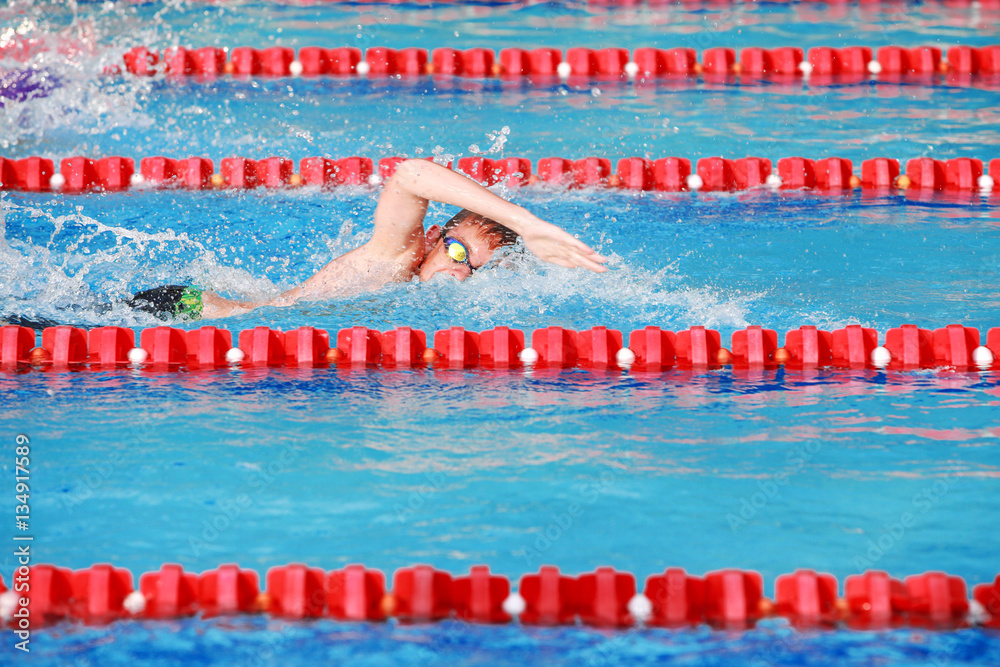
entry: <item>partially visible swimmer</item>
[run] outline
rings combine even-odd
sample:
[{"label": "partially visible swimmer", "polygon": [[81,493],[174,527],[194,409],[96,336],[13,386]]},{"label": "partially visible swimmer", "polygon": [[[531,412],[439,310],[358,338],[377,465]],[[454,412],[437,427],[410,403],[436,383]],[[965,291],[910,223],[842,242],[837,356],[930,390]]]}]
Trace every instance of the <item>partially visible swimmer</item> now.
[{"label": "partially visible swimmer", "polygon": [[[367,243],[334,259],[302,284],[267,302],[231,301],[215,293],[188,286],[166,286],[140,292],[128,302],[132,307],[166,319],[215,319],[244,313],[263,306],[288,306],[300,301],[323,300],[376,290],[391,282],[409,282],[414,276],[425,282],[442,273],[462,281],[490,261],[496,249],[516,243],[518,236],[532,253],[546,262],[569,268],[582,267],[595,272],[605,272],[604,257],[560,228],[499,197],[463,175],[429,161],[413,159],[400,163],[381,194],[374,215],[374,234]],[[463,208],[442,227],[433,224],[425,233],[423,222],[430,200]]]}]

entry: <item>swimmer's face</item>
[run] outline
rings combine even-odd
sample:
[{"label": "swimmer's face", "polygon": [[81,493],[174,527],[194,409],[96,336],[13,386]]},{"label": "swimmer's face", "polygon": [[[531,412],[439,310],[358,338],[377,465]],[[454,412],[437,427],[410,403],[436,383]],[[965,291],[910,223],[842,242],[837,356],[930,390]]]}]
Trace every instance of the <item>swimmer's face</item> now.
[{"label": "swimmer's face", "polygon": [[428,248],[418,274],[421,281],[427,281],[440,274],[462,281],[469,277],[474,269],[478,268],[489,262],[496,248],[496,241],[485,233],[480,225],[474,222],[463,222],[448,231],[447,237],[460,242],[468,252],[468,263],[458,261],[449,255],[439,228],[433,226],[427,233],[427,242]]}]

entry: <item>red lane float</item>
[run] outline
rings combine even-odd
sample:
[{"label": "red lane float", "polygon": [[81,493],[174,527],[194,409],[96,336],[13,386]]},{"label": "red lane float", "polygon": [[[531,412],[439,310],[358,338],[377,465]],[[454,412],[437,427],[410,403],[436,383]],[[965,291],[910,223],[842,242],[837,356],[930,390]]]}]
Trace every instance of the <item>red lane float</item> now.
[{"label": "red lane float", "polygon": [[762,610],[763,590],[763,581],[760,573],[730,569],[710,573],[705,576],[705,617],[707,622],[714,627],[730,629],[740,629],[752,627],[757,621],[765,615]]},{"label": "red lane float", "polygon": [[135,335],[132,329],[120,327],[99,327],[88,331],[88,361],[92,366],[113,367],[128,363],[128,351],[135,347]]},{"label": "red lane float", "polygon": [[274,616],[293,619],[316,618],[323,615],[326,597],[325,586],[325,574],[322,569],[308,567],[299,563],[285,566],[272,568],[267,573],[267,585],[266,611]]},{"label": "red lane float", "polygon": [[284,337],[281,332],[262,326],[258,326],[253,329],[240,332],[238,340],[239,348],[246,354],[243,363],[254,366],[279,366],[285,363]]},{"label": "red lane float", "polygon": [[0,327],[0,366],[11,367],[31,362],[29,356],[32,349],[35,345],[36,336],[34,329],[13,325]]},{"label": "red lane float", "polygon": [[148,354],[148,362],[152,367],[175,368],[187,362],[188,356],[186,341],[186,331],[166,326],[161,326],[143,330],[140,335],[140,345]]},{"label": "red lane float", "polygon": [[454,578],[451,587],[451,598],[455,616],[463,621],[493,624],[511,622],[511,617],[502,607],[510,592],[510,582],[506,577],[491,574],[487,565],[471,566],[469,575]]},{"label": "red lane float", "polygon": [[933,351],[933,333],[929,330],[920,328],[915,325],[905,324],[900,327],[891,329],[886,332],[884,346],[892,354],[892,366],[901,366],[905,368],[919,368],[933,365],[934,358]]},{"label": "red lane float", "polygon": [[850,160],[834,157],[821,159],[814,164],[815,182],[815,187],[820,190],[829,191],[843,191],[853,189],[853,166]]},{"label": "red lane float", "polygon": [[704,75],[728,76],[734,72],[734,66],[736,62],[736,58],[735,49],[720,47],[707,49],[702,54],[702,71]]},{"label": "red lane float", "polygon": [[30,581],[30,588],[23,592],[28,599],[28,608],[31,615],[32,623],[36,621],[42,624],[52,624],[69,616],[74,595],[72,571],[66,568],[59,568],[43,564],[30,567],[29,571]]},{"label": "red lane float", "polygon": [[87,333],[85,329],[63,325],[43,329],[42,337],[42,347],[49,352],[52,366],[59,368],[65,368],[85,363],[88,359],[87,340]]},{"label": "red lane float", "polygon": [[676,333],[653,326],[648,326],[643,329],[632,331],[629,336],[628,347],[635,355],[636,359],[632,367],[637,370],[656,372],[670,368],[674,365],[676,357],[675,351],[676,341]]},{"label": "red lane float", "polygon": [[775,352],[778,346],[777,341],[777,334],[774,330],[764,329],[760,326],[752,325],[741,331],[735,331],[732,336],[731,350],[734,365],[756,367],[773,364]]},{"label": "red lane float", "polygon": [[611,164],[610,160],[606,158],[589,157],[578,160],[573,163],[573,182],[575,186],[581,188],[607,185],[609,177],[611,174]]},{"label": "red lane float", "polygon": [[579,335],[574,331],[560,327],[547,327],[549,328],[535,330],[531,337],[531,346],[538,354],[538,365],[545,367],[568,368],[576,365],[579,358]]},{"label": "red lane float", "polygon": [[293,164],[290,159],[278,157],[271,157],[262,160],[256,161],[254,169],[257,183],[268,188],[279,188],[289,185],[293,172]]},{"label": "red lane float", "polygon": [[229,157],[221,160],[221,171],[224,187],[238,189],[251,189],[256,187],[260,184],[257,172],[257,162],[251,159],[240,157]]},{"label": "red lane float", "polygon": [[88,568],[72,572],[72,595],[71,616],[88,624],[107,623],[126,616],[124,605],[125,598],[133,591],[133,576],[127,569],[115,568],[107,564],[95,564]]},{"label": "red lane float", "polygon": [[653,174],[655,189],[660,191],[673,192],[688,191],[688,186],[687,180],[691,173],[691,162],[686,158],[668,157],[655,160],[653,164]]},{"label": "red lane float", "polygon": [[810,189],[816,187],[815,162],[809,159],[798,157],[781,158],[778,162],[778,174],[781,179],[781,189]]},{"label": "red lane float", "polygon": [[349,565],[342,569],[331,572],[328,577],[326,586],[328,615],[335,619],[343,621],[383,621],[387,617],[382,603],[385,596],[385,578],[382,571],[367,569],[362,565]]},{"label": "red lane float", "polygon": [[164,564],[159,572],[144,573],[140,578],[139,589],[145,600],[144,617],[160,619],[182,617],[195,615],[198,610],[198,576],[193,573],[186,573],[179,564]]},{"label": "red lane float", "polygon": [[245,570],[234,564],[227,564],[202,573],[198,581],[198,602],[204,616],[229,615],[256,611],[259,592],[258,575],[254,570]]},{"label": "red lane float", "polygon": [[847,605],[848,628],[864,630],[876,630],[901,625],[903,621],[903,615],[909,610],[910,600],[905,586],[902,581],[890,577],[885,571],[868,571],[862,574],[850,576],[845,579],[845,597]]},{"label": "red lane float", "polygon": [[708,192],[717,191],[731,191],[736,189],[736,178],[734,164],[732,160],[719,157],[700,158],[697,162],[696,171],[702,182],[701,190]]},{"label": "red lane float", "polygon": [[831,574],[819,574],[811,570],[798,570],[794,573],[780,576],[775,580],[775,613],[789,619],[795,627],[810,627],[822,625],[832,625],[838,620],[839,612],[837,608],[837,579]]},{"label": "red lane float", "polygon": [[382,341],[380,332],[364,327],[353,327],[338,331],[336,342],[336,347],[341,355],[341,360],[354,366],[364,366],[370,364],[379,364],[382,358]]},{"label": "red lane float", "polygon": [[768,177],[772,174],[772,163],[768,158],[746,157],[733,161],[733,170],[736,190],[748,190],[766,185]]},{"label": "red lane float", "polygon": [[434,336],[434,348],[441,357],[443,366],[454,369],[470,368],[478,365],[480,358],[480,336],[477,332],[465,330],[461,327],[450,327],[449,329],[436,332]]},{"label": "red lane float", "polygon": [[483,367],[498,369],[519,367],[521,364],[519,355],[525,346],[525,336],[523,331],[501,326],[481,332],[479,337],[480,351],[480,362]]},{"label": "red lane float", "polygon": [[721,349],[721,337],[719,332],[700,326],[694,326],[687,330],[677,332],[674,341],[675,354],[678,365],[687,367],[716,365],[719,361],[719,353]]},{"label": "red lane float", "polygon": [[875,158],[863,161],[862,166],[862,172],[861,185],[863,189],[876,190],[887,190],[896,186],[897,180],[900,173],[899,160],[884,158]]},{"label": "red lane float", "polygon": [[878,345],[878,335],[875,329],[862,327],[858,325],[848,325],[847,327],[833,331],[831,337],[833,362],[838,365],[855,368],[869,366],[872,352]]},{"label": "red lane float", "polygon": [[561,574],[555,566],[542,566],[537,574],[524,574],[519,582],[518,591],[524,602],[524,609],[519,617],[522,623],[530,625],[560,625],[571,624],[575,620],[578,601],[578,584],[577,579]]},{"label": "red lane float", "polygon": [[98,180],[95,162],[85,157],[78,156],[64,159],[60,163],[60,173],[64,180],[62,189],[67,192],[81,192],[93,189],[97,186]]},{"label": "red lane float", "polygon": [[561,158],[542,158],[538,164],[538,177],[540,181],[554,185],[569,185],[573,180],[573,161]]},{"label": "red lane float", "polygon": [[452,607],[452,590],[453,582],[450,574],[426,565],[418,565],[407,568],[401,568],[395,572],[393,580],[394,616],[401,621],[410,622],[424,622],[440,620],[451,615]]},{"label": "red lane float", "polygon": [[920,626],[925,625],[940,628],[949,628],[964,625],[969,606],[965,582],[961,578],[948,575],[942,572],[929,572],[908,577],[904,581],[910,600],[909,618],[912,624]]},{"label": "red lane float", "polygon": [[284,333],[285,366],[315,367],[327,363],[326,355],[330,347],[329,335],[327,331],[310,327],[302,327]]},{"label": "red lane float", "polygon": [[210,326],[204,326],[198,329],[185,332],[185,345],[187,352],[187,366],[198,368],[214,368],[226,365],[226,354],[232,346],[232,335],[230,331]]},{"label": "red lane float", "polygon": [[132,158],[114,156],[99,159],[96,163],[97,183],[100,188],[106,191],[121,191],[129,188],[134,171],[134,162]]},{"label": "red lane float", "polygon": [[986,614],[983,624],[989,627],[996,629],[1000,628],[1000,575],[999,574],[991,584],[981,584],[974,587],[973,592],[973,598],[979,604]]},{"label": "red lane float", "polygon": [[640,190],[654,190],[655,181],[652,161],[644,158],[634,157],[622,159],[618,162],[616,174],[618,178],[620,187],[627,189]]},{"label": "red lane float", "polygon": [[831,332],[819,330],[815,326],[806,325],[786,333],[784,348],[788,355],[785,365],[796,366],[808,366],[812,367],[830,365],[833,361],[833,336]]},{"label": "red lane float", "polygon": [[408,368],[423,363],[423,356],[426,349],[426,335],[423,331],[411,329],[410,327],[400,327],[393,330],[383,332],[381,337],[382,365],[391,368]]},{"label": "red lane float", "polygon": [[674,628],[686,625],[697,625],[703,622],[705,610],[705,588],[703,579],[688,575],[682,568],[668,568],[663,574],[647,577],[644,594],[651,604],[651,617],[645,622],[649,625]]},{"label": "red lane float", "polygon": [[599,627],[626,627],[634,624],[635,620],[629,610],[629,603],[636,593],[636,579],[631,573],[615,571],[612,567],[600,567],[595,572],[581,575],[577,578],[577,609],[580,619],[584,624]]},{"label": "red lane float", "polygon": [[602,326],[596,326],[589,330],[578,332],[576,336],[576,346],[579,365],[586,368],[600,369],[617,368],[616,353],[623,348],[623,340],[622,333],[617,330],[608,329]]}]

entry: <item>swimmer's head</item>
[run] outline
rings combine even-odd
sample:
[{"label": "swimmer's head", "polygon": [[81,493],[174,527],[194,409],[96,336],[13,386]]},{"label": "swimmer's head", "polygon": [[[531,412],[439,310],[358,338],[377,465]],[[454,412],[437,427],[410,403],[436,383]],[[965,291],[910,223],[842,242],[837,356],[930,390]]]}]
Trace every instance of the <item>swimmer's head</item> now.
[{"label": "swimmer's head", "polygon": [[518,235],[500,223],[468,210],[462,210],[441,227],[434,225],[427,230],[426,237],[425,257],[418,274],[422,281],[430,280],[436,274],[443,273],[461,281],[469,277],[473,271],[488,263],[497,249],[517,243]]}]

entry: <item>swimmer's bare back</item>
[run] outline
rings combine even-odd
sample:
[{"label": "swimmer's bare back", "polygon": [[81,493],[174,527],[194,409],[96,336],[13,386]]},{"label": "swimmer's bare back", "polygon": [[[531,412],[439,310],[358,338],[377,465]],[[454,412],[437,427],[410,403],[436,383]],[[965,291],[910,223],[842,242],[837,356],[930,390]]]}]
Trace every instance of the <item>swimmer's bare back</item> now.
[{"label": "swimmer's bare back", "polygon": [[457,206],[499,223],[520,236],[528,249],[542,260],[569,268],[582,267],[597,272],[606,272],[605,258],[562,229],[538,218],[523,208],[505,200],[463,175],[426,160],[409,160],[400,164],[387,182],[376,206],[373,237],[362,246],[334,259],[308,280],[271,301],[259,303],[232,301],[211,292],[202,293],[202,318],[216,318],[243,313],[264,305],[287,306],[302,300],[324,300],[376,290],[391,282],[407,282],[418,276],[424,282],[440,272],[463,281],[475,267],[487,263],[496,248],[481,231],[471,226],[454,234],[468,251],[469,257],[465,263],[457,263],[446,254],[440,228],[436,224],[425,232],[423,224],[429,200]]}]

